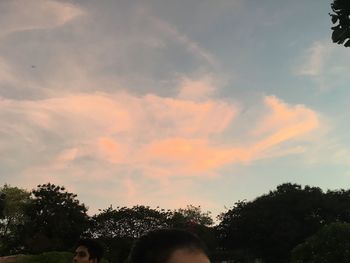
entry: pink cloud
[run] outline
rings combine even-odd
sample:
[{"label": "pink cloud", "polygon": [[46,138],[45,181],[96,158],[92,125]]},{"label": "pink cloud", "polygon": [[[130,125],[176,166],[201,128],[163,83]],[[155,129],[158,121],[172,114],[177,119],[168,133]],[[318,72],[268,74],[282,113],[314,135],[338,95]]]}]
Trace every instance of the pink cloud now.
[{"label": "pink cloud", "polygon": [[[159,178],[196,176],[207,177],[217,176],[219,168],[237,163],[248,163],[257,159],[301,152],[298,145],[289,146],[284,144],[291,141],[302,142],[308,134],[320,126],[318,114],[302,105],[289,105],[273,96],[266,97],[264,101],[266,109],[263,117],[251,124],[253,133],[237,145],[232,144],[229,138],[224,141],[216,139],[229,128],[240,124],[233,122],[238,113],[237,107],[221,100],[209,99],[200,102],[196,102],[179,98],[166,98],[153,95],[138,97],[125,93],[110,95],[102,93],[94,94],[79,94],[37,101],[3,101],[0,106],[7,114],[20,114],[24,121],[16,127],[19,134],[23,129],[32,131],[29,141],[40,141],[40,131],[50,132],[64,139],[65,145],[58,151],[54,150],[48,155],[40,162],[39,169],[45,169],[44,160],[48,158],[47,169],[62,170],[72,166],[77,159],[87,157],[105,166],[104,162],[114,166],[115,172],[124,167],[123,173],[137,170],[147,177]],[[45,147],[49,150],[58,147],[53,142]],[[76,167],[79,172],[82,168]]]},{"label": "pink cloud", "polygon": [[272,112],[262,119],[259,124],[254,133],[257,135],[261,134],[265,137],[260,142],[255,145],[254,149],[265,149],[292,139],[302,139],[302,136],[316,129],[320,126],[318,114],[302,105],[290,106],[282,101],[273,96],[269,96],[265,98],[265,103],[270,109]]},{"label": "pink cloud", "polygon": [[114,140],[110,138],[99,138],[98,141],[98,149],[101,154],[101,158],[108,160],[109,162],[117,164],[118,163],[123,163],[128,162],[127,157],[127,146],[121,144]]},{"label": "pink cloud", "polygon": [[201,175],[206,172],[224,165],[228,152],[220,149],[209,146],[206,140],[175,138],[171,138],[154,142],[148,145],[143,153],[147,161],[151,163],[161,163],[166,167],[172,167],[170,175],[176,175],[177,172],[180,177],[187,173]]},{"label": "pink cloud", "polygon": [[185,137],[194,136],[199,137],[222,132],[232,121],[237,113],[236,107],[227,103],[217,100],[207,100],[203,102],[196,102],[175,98],[164,98],[152,95],[147,95],[142,103],[144,109],[152,120],[151,126],[157,125],[155,126],[162,131],[165,130],[166,134],[160,133],[162,137],[176,136]]},{"label": "pink cloud", "polygon": [[[237,106],[219,99],[208,99],[201,101],[193,101],[179,97],[169,98],[154,95],[136,96],[125,93],[106,94],[102,93],[78,94],[34,101],[0,100],[0,112],[9,118],[0,118],[0,127],[11,127],[11,131],[1,141],[2,147],[18,153],[15,165],[25,164],[20,172],[21,178],[19,185],[34,187],[37,183],[48,182],[71,186],[80,193],[88,193],[90,200],[108,200],[112,203],[132,205],[139,203],[170,208],[177,208],[189,204],[206,203],[208,208],[215,207],[202,195],[193,196],[194,181],[202,179],[211,180],[219,176],[222,168],[239,164],[247,164],[262,159],[304,153],[306,146],[302,143],[309,140],[309,136],[321,127],[319,114],[303,105],[290,105],[273,96],[264,97],[262,115],[257,115],[249,125],[253,132],[247,134],[229,133],[241,124],[243,115],[238,118],[239,114]],[[11,121],[14,117],[17,120],[15,124]],[[241,136],[239,140],[234,136]],[[94,190],[90,191],[93,184]]]},{"label": "pink cloud", "polygon": [[195,80],[187,78],[184,78],[181,80],[180,91],[178,95],[179,98],[187,99],[195,101],[199,99],[203,99],[204,98],[206,99],[212,96],[216,89],[216,85],[212,82],[214,81],[209,77],[205,77],[204,79],[195,79]]},{"label": "pink cloud", "polygon": [[57,157],[57,162],[67,162],[75,160],[78,154],[78,149],[76,148],[73,148],[62,151]]}]

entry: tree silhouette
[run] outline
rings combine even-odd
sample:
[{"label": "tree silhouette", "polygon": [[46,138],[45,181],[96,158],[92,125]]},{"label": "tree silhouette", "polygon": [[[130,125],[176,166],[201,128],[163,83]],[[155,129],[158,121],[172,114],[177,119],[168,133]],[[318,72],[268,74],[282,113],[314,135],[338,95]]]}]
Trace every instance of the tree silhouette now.
[{"label": "tree silhouette", "polygon": [[346,223],[332,223],[332,224],[325,226],[315,234],[307,239],[305,242],[297,246],[292,252],[292,263],[334,262],[341,263],[345,263],[350,262],[350,224]]},{"label": "tree silhouette", "polygon": [[38,188],[32,191],[32,201],[26,208],[26,214],[28,218],[23,230],[23,235],[25,242],[25,244],[29,251],[34,253],[53,250],[63,250],[71,248],[83,232],[87,229],[89,217],[86,215],[87,209],[84,204],[80,204],[79,200],[76,199],[77,195],[66,191],[64,187],[58,186],[48,183],[49,184],[38,185]]},{"label": "tree silhouette", "polygon": [[333,30],[332,37],[333,42],[339,44],[344,44],[345,47],[350,47],[350,1],[348,0],[334,0],[331,6],[333,13],[330,14],[333,25],[334,24],[336,25],[331,28]]},{"label": "tree silhouette", "polygon": [[350,208],[350,199],[346,191],[339,191],[323,193],[321,189],[307,186],[303,189],[300,185],[287,183],[278,186],[277,189],[259,197],[250,202],[244,201],[237,202],[233,208],[222,215],[220,224],[218,226],[219,239],[221,240],[221,246],[226,250],[230,250],[243,251],[243,254],[253,255],[257,258],[261,258],[268,262],[289,262],[289,255],[291,250],[298,244],[302,242],[309,236],[313,234],[325,224],[339,220],[346,221],[349,215],[347,213]]},{"label": "tree silhouette", "polygon": [[30,193],[23,189],[16,187],[12,187],[5,184],[0,190],[3,196],[4,206],[3,213],[3,217],[0,221],[0,239],[1,243],[0,248],[0,254],[6,254],[13,253],[17,252],[20,238],[19,228],[21,228],[25,222],[26,218],[25,211],[26,206],[30,203]]},{"label": "tree silhouette", "polygon": [[157,228],[163,228],[168,226],[167,220],[169,211],[158,209],[153,209],[147,206],[143,206],[134,206],[130,208],[126,207],[118,207],[115,209],[111,206],[103,210],[98,214],[92,217],[92,226],[87,233],[92,237],[97,238],[104,244],[105,252],[105,258],[109,260],[112,263],[124,262],[128,255],[134,240],[147,232]]},{"label": "tree silhouette", "polygon": [[0,218],[1,220],[4,216],[5,200],[5,194],[0,191]]}]

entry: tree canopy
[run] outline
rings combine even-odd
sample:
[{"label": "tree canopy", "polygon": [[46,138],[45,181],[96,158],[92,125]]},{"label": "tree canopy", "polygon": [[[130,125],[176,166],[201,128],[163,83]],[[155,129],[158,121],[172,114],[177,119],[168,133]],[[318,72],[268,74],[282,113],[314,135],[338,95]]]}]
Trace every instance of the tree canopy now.
[{"label": "tree canopy", "polygon": [[172,227],[192,227],[196,225],[200,225],[209,227],[210,226],[214,223],[212,217],[211,219],[211,214],[209,211],[205,212],[201,211],[201,206],[187,205],[187,207],[185,208],[180,208],[173,211],[170,218],[170,223]]},{"label": "tree canopy", "polygon": [[87,209],[85,205],[80,203],[76,194],[67,192],[64,187],[48,183],[49,184],[38,185],[38,188],[32,191],[32,201],[26,208],[27,221],[23,230],[23,235],[25,238],[25,246],[32,252],[41,252],[53,250],[59,250],[70,249],[81,235],[87,228],[89,219],[86,213]]},{"label": "tree canopy", "polygon": [[344,190],[323,192],[320,188],[307,186],[303,189],[300,185],[287,183],[278,186],[277,189],[259,197],[252,201],[240,201],[236,203],[234,207],[222,215],[220,224],[218,226],[218,233],[222,247],[226,250],[241,250],[258,258],[262,258],[268,262],[289,262],[289,255],[291,250],[298,244],[302,242],[308,237],[313,234],[323,226],[332,222],[350,222],[350,196],[349,191]]},{"label": "tree canopy", "polygon": [[137,238],[149,231],[157,228],[166,227],[167,225],[167,219],[168,215],[166,211],[162,211],[157,209],[153,209],[147,206],[135,206],[131,208],[125,207],[118,207],[115,209],[111,206],[108,208],[103,210],[92,218],[93,222],[93,227],[90,231],[93,237],[102,238],[100,237],[109,238],[119,237],[122,238],[126,237],[129,238]]},{"label": "tree canopy", "polygon": [[338,44],[344,44],[345,47],[350,47],[350,1],[348,0],[334,0],[331,6],[333,13],[330,14],[332,23],[335,25],[331,28],[333,32],[332,35],[332,41]]},{"label": "tree canopy", "polygon": [[24,223],[26,218],[25,213],[25,208],[30,202],[30,193],[26,190],[15,187],[6,184],[0,188],[0,191],[3,198],[3,216],[0,220],[0,240],[2,241],[0,247],[0,254],[16,252],[17,246],[16,246],[19,242],[19,229]]},{"label": "tree canopy", "polygon": [[1,220],[4,216],[5,200],[5,194],[0,191],[0,218]]},{"label": "tree canopy", "polygon": [[105,245],[106,257],[110,262],[123,262],[127,257],[133,241],[137,238],[152,230],[160,228],[167,228],[171,227],[182,228],[195,232],[197,234],[208,243],[212,243],[211,240],[216,236],[209,231],[207,226],[212,225],[213,221],[210,216],[210,212],[202,212],[200,206],[189,205],[185,208],[173,210],[168,210],[157,208],[153,209],[148,206],[137,205],[130,208],[126,207],[120,207],[114,208],[111,206],[103,210],[99,214],[92,216],[92,225],[86,233],[93,237],[99,239]]},{"label": "tree canopy", "polygon": [[316,233],[310,237],[304,242],[296,247],[292,252],[292,263],[307,263],[330,262],[345,263],[350,262],[350,224],[337,222],[327,225],[322,228]]}]

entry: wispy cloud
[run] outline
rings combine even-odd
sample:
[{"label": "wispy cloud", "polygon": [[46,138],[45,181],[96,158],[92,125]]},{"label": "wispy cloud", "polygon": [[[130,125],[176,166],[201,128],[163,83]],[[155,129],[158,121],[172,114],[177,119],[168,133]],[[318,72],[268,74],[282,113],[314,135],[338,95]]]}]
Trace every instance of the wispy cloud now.
[{"label": "wispy cloud", "polygon": [[[47,159],[49,166],[62,168],[61,164],[73,163],[82,158],[94,159],[103,166],[104,162],[128,167],[132,170],[138,169],[149,176],[151,170],[153,176],[212,176],[217,169],[225,165],[255,160],[271,155],[275,146],[291,140],[302,140],[303,136],[318,128],[320,124],[317,113],[301,105],[291,106],[273,96],[265,98],[266,112],[262,119],[257,119],[252,123],[253,135],[239,145],[233,145],[229,141],[221,142],[216,140],[215,136],[222,133],[234,124],[235,115],[239,114],[236,106],[217,99],[195,102],[178,98],[164,98],[153,95],[138,97],[125,93],[111,95],[101,93],[97,94],[78,94],[65,97],[35,101],[20,101],[2,100],[0,106],[2,113],[16,118],[19,124],[13,126],[10,118],[1,120],[2,127],[11,127],[12,131],[2,138],[2,144],[18,152],[24,147],[34,150],[38,146],[35,142],[45,145],[48,135],[53,141],[40,151],[36,151],[37,156],[29,166],[38,164],[43,165]],[[26,134],[26,136],[15,139],[17,134]]]},{"label": "wispy cloud", "polygon": [[89,195],[98,198],[98,185],[104,189],[105,197],[110,195],[110,200],[117,200],[129,204],[137,204],[143,195],[147,195],[147,200],[153,204],[160,204],[156,202],[161,195],[164,204],[172,199],[175,204],[182,203],[180,194],[170,198],[169,193],[178,193],[182,189],[184,196],[193,186],[194,182],[186,182],[186,178],[197,178],[204,181],[220,176],[220,168],[237,164],[249,164],[257,160],[303,153],[306,147],[303,142],[310,142],[309,135],[320,127],[318,113],[302,105],[289,105],[274,96],[265,97],[262,104],[265,108],[261,117],[257,117],[250,125],[253,132],[248,136],[241,134],[234,135],[244,138],[237,146],[231,142],[237,139],[231,136],[224,140],[217,140],[217,136],[225,133],[228,128],[240,125],[237,118],[240,114],[236,105],[214,98],[199,102],[177,98],[169,98],[150,95],[140,97],[125,93],[108,94],[102,93],[94,94],[76,94],[64,97],[33,101],[0,100],[0,113],[8,118],[0,117],[0,127],[6,127],[1,133],[2,154],[1,166],[5,167],[12,163],[17,166],[17,171],[21,176],[21,185],[32,187],[37,183],[48,181],[72,186],[80,192],[85,192],[94,183],[96,190]]},{"label": "wispy cloud", "polygon": [[1,31],[0,36],[18,31],[43,29],[59,27],[79,16],[83,15],[84,13],[81,9],[74,5],[58,1],[45,0],[31,1],[24,1],[13,0],[9,1],[2,1],[0,4],[0,27]]},{"label": "wispy cloud", "polygon": [[350,64],[350,54],[344,49],[340,48],[328,40],[324,41],[316,41],[304,52],[298,60],[298,65],[295,69],[295,73],[298,75],[308,77],[314,81],[319,90],[326,91],[332,90],[339,87],[343,87],[350,79],[349,74],[347,74]]},{"label": "wispy cloud", "polygon": [[315,42],[307,51],[305,55],[305,60],[298,70],[297,71],[298,74],[303,75],[310,76],[315,77],[313,76],[318,76],[323,73],[324,68],[331,51],[329,47],[324,43],[319,42]]},{"label": "wispy cloud", "polygon": [[200,44],[193,40],[188,36],[180,31],[173,25],[159,18],[146,13],[145,10],[141,10],[145,17],[151,20],[154,25],[166,36],[171,38],[172,40],[177,42],[177,43],[186,47],[187,51],[192,54],[203,60],[211,66],[215,68],[219,68],[220,64],[215,56],[210,52],[204,48],[200,46]]}]

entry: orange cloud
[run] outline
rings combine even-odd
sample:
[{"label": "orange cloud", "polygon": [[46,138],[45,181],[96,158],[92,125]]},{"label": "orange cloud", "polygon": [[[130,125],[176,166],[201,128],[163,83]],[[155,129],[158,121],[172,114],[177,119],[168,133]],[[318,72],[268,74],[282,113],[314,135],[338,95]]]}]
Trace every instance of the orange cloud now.
[{"label": "orange cloud", "polygon": [[[319,127],[319,117],[315,112],[301,105],[291,106],[273,96],[266,97],[264,101],[266,108],[263,117],[250,124],[254,132],[249,136],[243,136],[236,146],[230,140],[238,140],[226,134],[226,139],[217,140],[222,134],[240,123],[233,123],[234,118],[238,113],[237,107],[229,103],[214,99],[196,102],[179,98],[165,98],[153,95],[138,97],[125,93],[111,95],[97,93],[95,94],[79,94],[39,101],[9,101],[1,103],[1,107],[11,115],[19,111],[25,119],[23,123],[25,129],[32,128],[34,136],[39,136],[41,130],[55,134],[64,140],[65,148],[53,152],[52,160],[46,164],[53,169],[66,169],[69,163],[73,164],[78,157],[105,162],[115,166],[116,171],[122,167],[129,172],[137,170],[144,175],[159,178],[177,176],[216,176],[219,169],[226,165],[232,165],[236,163],[247,163],[259,159],[293,153],[300,153],[302,148],[299,144],[288,146],[286,142],[303,142],[305,136]],[[28,138],[28,141],[37,141],[41,138]],[[16,127],[20,132],[21,126]],[[43,167],[42,160],[39,167]]]},{"label": "orange cloud", "polygon": [[104,158],[113,163],[121,163],[126,162],[126,151],[125,147],[114,140],[110,138],[102,138],[98,139],[98,146],[100,153],[101,151],[102,158]]},{"label": "orange cloud", "polygon": [[264,137],[253,147],[255,151],[261,151],[282,143],[289,140],[300,139],[305,135],[319,127],[319,118],[315,112],[302,105],[290,106],[273,96],[265,97],[265,104],[269,107],[272,112],[262,119],[259,124],[254,133],[256,135],[262,134]]},{"label": "orange cloud", "polygon": [[[0,145],[4,148],[19,152],[19,159],[13,160],[16,165],[22,165],[20,185],[26,184],[34,188],[36,182],[49,182],[76,186],[78,191],[88,194],[92,200],[116,200],[117,204],[135,205],[140,203],[164,207],[176,208],[189,204],[203,203],[206,197],[200,195],[193,196],[194,184],[202,178],[214,178],[220,175],[220,170],[226,166],[232,166],[236,164],[248,164],[256,160],[303,153],[308,145],[302,144],[309,140],[309,135],[321,126],[319,114],[303,105],[290,105],[273,96],[264,98],[261,115],[256,115],[249,124],[250,130],[255,131],[247,134],[230,132],[240,125],[244,115],[236,118],[239,114],[238,107],[218,99],[207,99],[200,102],[182,98],[166,98],[154,95],[149,95],[137,97],[126,93],[107,94],[101,93],[92,94],[78,94],[43,100],[29,101],[0,100],[0,112],[6,116],[14,116],[18,120],[14,126],[10,118],[0,118],[1,127],[11,128]],[[28,161],[29,156],[21,157],[26,151],[36,158]],[[90,193],[91,184],[95,185],[94,190]],[[43,134],[50,137],[50,142],[45,138]]]},{"label": "orange cloud", "polygon": [[180,90],[178,97],[182,99],[187,99],[196,101],[196,100],[205,98],[206,99],[212,95],[216,89],[212,79],[208,77],[206,77],[203,79],[195,80],[187,78],[183,78],[181,81]]},{"label": "orange cloud", "polygon": [[162,135],[167,137],[172,136],[188,137],[189,136],[207,136],[210,134],[220,133],[230,125],[237,112],[236,107],[225,102],[214,100],[207,100],[203,102],[196,102],[174,98],[164,98],[152,95],[147,95],[143,103],[145,109],[154,122],[150,125],[154,125],[161,130],[165,128],[167,133]]},{"label": "orange cloud", "polygon": [[[167,172],[160,173],[160,176],[216,176],[217,174],[215,170],[230,163],[245,161],[248,157],[246,150],[233,147],[226,147],[222,145],[210,145],[208,140],[176,138],[171,138],[154,142],[148,145],[142,155],[146,157],[146,163],[150,166],[155,166],[160,165],[163,167],[167,167]],[[149,170],[153,172],[153,174],[147,174],[153,177],[157,177],[157,172],[152,169]]]},{"label": "orange cloud", "polygon": [[147,161],[154,163],[161,163],[166,167],[178,167],[170,173],[174,176],[176,172],[183,172],[200,174],[200,172],[204,172],[221,166],[225,162],[227,151],[220,151],[219,149],[211,148],[206,140],[176,138],[175,138],[171,138],[154,142],[148,145],[143,153]]}]

